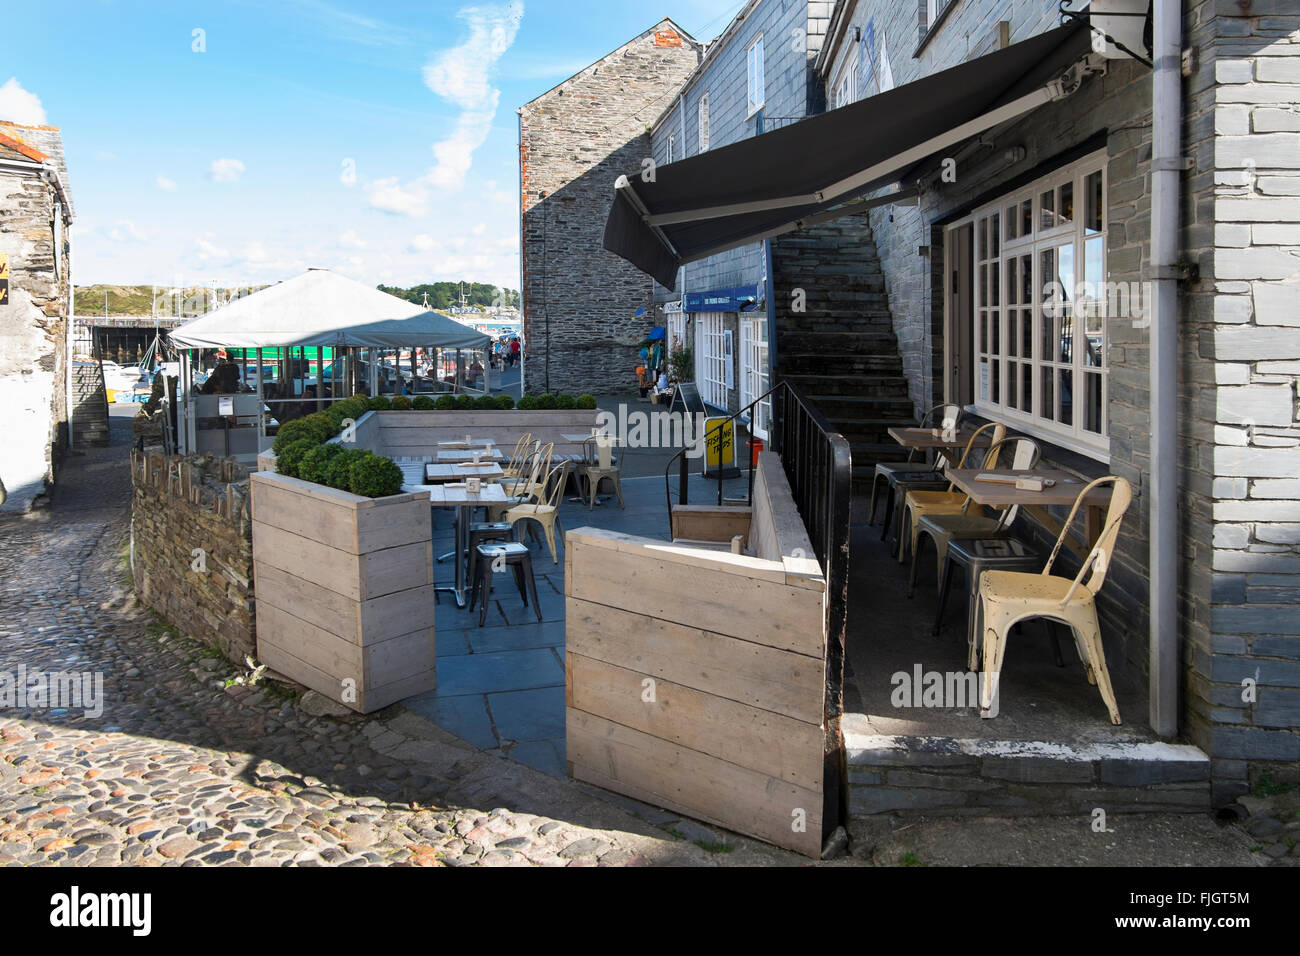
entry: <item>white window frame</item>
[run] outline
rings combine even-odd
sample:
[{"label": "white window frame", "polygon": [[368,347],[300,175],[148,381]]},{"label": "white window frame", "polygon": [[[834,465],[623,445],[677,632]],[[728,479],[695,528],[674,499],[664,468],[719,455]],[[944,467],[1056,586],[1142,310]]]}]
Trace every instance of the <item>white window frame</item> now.
[{"label": "white window frame", "polygon": [[666,359],[675,349],[687,346],[686,335],[686,327],[687,313],[679,309],[667,312],[667,337],[668,341]]},{"label": "white window frame", "polygon": [[[1066,290],[1073,311],[1077,311],[1076,295],[1095,281],[1107,282],[1108,192],[1107,157],[1103,149],[996,199],[949,226],[947,232],[973,225],[973,280],[971,362],[974,412],[1096,459],[1109,462],[1109,395],[1108,324],[1124,317],[1106,317],[1106,296],[1098,294],[1091,314],[1069,316],[1070,359],[1063,362],[1055,340],[1066,337],[1065,330],[1044,334],[1043,322],[1053,320],[1052,310],[1044,310],[1045,289],[1056,276],[1043,276],[1044,255],[1071,246],[1074,288]],[[1049,225],[1043,199],[1050,190],[1059,207],[1062,185],[1073,189],[1071,223]],[[1101,174],[1101,230],[1088,231],[1086,185],[1092,174]],[[1014,294],[1007,280],[1027,259],[1032,264],[1031,303],[1009,302]],[[1030,356],[1012,354],[1010,336],[1014,319],[1032,312]],[[1085,429],[1087,375],[1096,375],[1100,396],[1100,433]],[[1070,374],[1071,423],[1059,422],[1063,371]],[[1021,409],[1023,378],[1012,378],[1015,364],[1031,371],[1031,409]],[[1087,249],[1100,246],[1100,274],[1087,275]],[[1043,415],[1045,376],[1051,376],[1052,415]],[[1030,233],[1019,235],[1019,222],[1025,202],[1030,203]],[[1091,327],[1084,331],[1089,344],[1083,349],[1073,347],[1076,332],[1086,321]],[[1016,237],[1007,239],[1013,207],[1017,212]],[[1101,367],[1087,365],[1088,352],[1100,355]],[[1019,384],[1014,408],[1008,401],[1008,389]],[[981,246],[981,229],[987,222],[988,244]],[[1048,340],[1053,344],[1052,358],[1042,354]],[[998,386],[996,400],[992,392],[995,369]],[[987,389],[982,366],[989,368]],[[996,254],[993,239],[994,227],[997,231]],[[989,342],[983,341],[986,326]]]},{"label": "white window frame", "polygon": [[761,32],[750,45],[747,50],[747,95],[748,105],[747,118],[751,117],[765,106],[765,57],[763,39]]},{"label": "white window frame", "polygon": [[696,379],[701,399],[706,403],[722,410],[727,409],[727,391],[725,313],[717,312],[698,312],[694,314],[695,324],[695,349]]},{"label": "white window frame", "polygon": [[701,153],[709,150],[710,134],[709,94],[705,91],[697,102],[697,129],[698,149]]},{"label": "white window frame", "polygon": [[670,163],[674,162],[675,156],[675,134],[669,134],[666,147],[666,163]]},{"label": "white window frame", "polygon": [[[768,391],[769,357],[768,328],[766,315],[748,315],[742,314],[740,318],[741,353],[740,398],[740,407],[745,408]],[[771,420],[771,401],[770,397],[758,406],[750,416],[750,431],[755,437],[767,441]]]},{"label": "white window frame", "polygon": [[927,12],[926,29],[928,30],[933,27],[939,16],[956,0],[927,0]]}]

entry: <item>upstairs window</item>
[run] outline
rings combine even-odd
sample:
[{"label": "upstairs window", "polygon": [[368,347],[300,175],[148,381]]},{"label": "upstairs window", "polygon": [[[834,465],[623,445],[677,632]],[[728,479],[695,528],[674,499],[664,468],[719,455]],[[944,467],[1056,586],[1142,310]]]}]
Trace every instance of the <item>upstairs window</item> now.
[{"label": "upstairs window", "polygon": [[709,123],[709,98],[708,93],[704,93],[700,98],[697,105],[698,133],[698,152],[703,152],[709,149],[710,134]]},{"label": "upstairs window", "polygon": [[671,163],[675,161],[675,134],[670,134],[667,141],[666,154],[666,163]]},{"label": "upstairs window", "polygon": [[764,54],[763,39],[761,35],[749,47],[747,55],[748,93],[748,111],[747,115],[751,116],[765,105]]}]

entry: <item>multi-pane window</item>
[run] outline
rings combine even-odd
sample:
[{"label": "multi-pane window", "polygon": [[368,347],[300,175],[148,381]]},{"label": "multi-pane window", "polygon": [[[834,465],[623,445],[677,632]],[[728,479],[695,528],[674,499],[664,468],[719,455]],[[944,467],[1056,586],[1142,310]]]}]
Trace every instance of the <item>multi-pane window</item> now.
[{"label": "multi-pane window", "polygon": [[[741,352],[742,362],[740,403],[743,409],[768,391],[768,329],[766,316],[741,317]],[[751,416],[750,430],[756,437],[767,440],[771,418],[771,399],[768,398],[755,408]]]},{"label": "multi-pane window", "polygon": [[727,359],[726,338],[723,322],[723,312],[701,312],[695,314],[696,336],[695,350],[696,366],[696,378],[699,388],[699,393],[703,401],[720,409],[727,409]]},{"label": "multi-pane window", "polygon": [[666,154],[666,162],[671,163],[675,161],[675,135],[670,134],[667,141]]},{"label": "multi-pane window", "polygon": [[926,0],[927,4],[927,18],[926,25],[927,29],[931,27],[937,22],[938,18],[951,4],[955,0]]},{"label": "multi-pane window", "polygon": [[761,35],[749,47],[747,54],[748,90],[748,115],[752,115],[765,105],[764,54],[763,39]]},{"label": "multi-pane window", "polygon": [[977,408],[987,415],[1028,426],[1086,451],[1107,451],[1107,320],[1117,319],[1130,298],[1106,280],[1105,157],[1092,157],[1027,186],[975,213],[974,372]]},{"label": "multi-pane window", "polygon": [[700,98],[697,105],[698,135],[698,149],[700,153],[709,149],[709,100],[708,93],[704,93]]}]

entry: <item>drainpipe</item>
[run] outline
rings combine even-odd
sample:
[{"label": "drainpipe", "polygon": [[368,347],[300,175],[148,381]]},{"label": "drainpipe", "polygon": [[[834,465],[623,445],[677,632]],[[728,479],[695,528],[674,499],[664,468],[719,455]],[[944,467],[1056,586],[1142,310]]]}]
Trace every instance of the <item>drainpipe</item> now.
[{"label": "drainpipe", "polygon": [[1150,631],[1149,636],[1150,724],[1157,734],[1168,738],[1176,734],[1178,723],[1177,699],[1179,632],[1178,609],[1178,445],[1177,388],[1178,278],[1181,154],[1181,0],[1155,0],[1153,19],[1153,53],[1152,242],[1151,257],[1154,285],[1150,333],[1149,363],[1151,414],[1150,451]]}]

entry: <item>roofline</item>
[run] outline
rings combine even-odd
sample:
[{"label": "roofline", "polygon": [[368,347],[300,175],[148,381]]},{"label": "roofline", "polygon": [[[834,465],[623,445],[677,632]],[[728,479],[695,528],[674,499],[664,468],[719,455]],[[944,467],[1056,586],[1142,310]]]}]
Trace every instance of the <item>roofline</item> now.
[{"label": "roofline", "polygon": [[657,131],[671,112],[675,109],[676,105],[696,83],[716,57],[717,51],[722,50],[762,0],[748,0],[744,7],[735,15],[724,31],[706,45],[705,54],[701,62],[685,81],[670,104],[651,125],[652,134]]},{"label": "roofline", "polygon": [[669,23],[685,40],[698,49],[702,49],[705,45],[682,28],[670,17],[664,17],[650,27],[611,50],[560,82],[516,108],[515,112],[519,113],[529,106],[585,73],[593,67],[603,62],[615,53],[650,34],[663,23]]},{"label": "roofline", "polygon": [[59,171],[51,162],[26,162],[0,157],[0,167],[6,167],[35,172],[44,180],[54,186],[64,210],[64,218],[67,223],[72,223],[74,216],[74,210]]},{"label": "roofline", "polygon": [[61,128],[57,126],[30,124],[22,124],[11,121],[0,120],[0,125],[17,128],[61,132]]},{"label": "roofline", "polygon": [[845,36],[848,24],[856,10],[857,0],[839,0],[835,5],[824,42],[814,62],[814,72],[825,79],[824,72],[833,59]]}]

